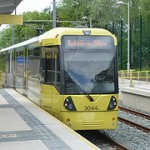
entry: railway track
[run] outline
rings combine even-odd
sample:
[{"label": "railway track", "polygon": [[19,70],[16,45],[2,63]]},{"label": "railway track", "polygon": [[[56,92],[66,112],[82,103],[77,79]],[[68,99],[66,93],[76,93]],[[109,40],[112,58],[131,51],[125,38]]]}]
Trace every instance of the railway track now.
[{"label": "railway track", "polygon": [[[78,133],[91,142],[103,150],[108,149],[108,145],[109,145],[109,149],[111,148],[117,150],[130,150],[129,148],[116,141],[111,137],[110,137],[104,133],[99,131],[94,131],[94,130],[92,131],[78,131]],[[107,148],[104,146],[107,145]]]},{"label": "railway track", "polygon": [[122,117],[118,117],[118,120],[123,123],[124,123],[133,127],[136,127],[138,129],[148,133],[150,132],[150,128],[148,128],[146,127],[131,121],[123,118]]},{"label": "railway track", "polygon": [[[133,146],[136,149],[140,150],[142,146],[141,147],[141,143],[139,146],[139,142],[136,137],[137,135],[142,139],[138,139],[141,141],[143,140],[148,142],[149,143],[148,140],[145,140],[145,135],[149,135],[150,130],[149,126],[147,127],[143,126],[145,125],[142,121],[142,124],[139,120],[140,120],[146,120],[146,122],[149,122],[150,118],[150,116],[146,114],[128,109],[123,107],[120,107],[120,112],[121,114],[124,112],[125,115],[126,113],[127,118],[123,115],[121,115],[123,117],[118,117],[119,122],[118,127],[115,131],[82,131],[78,134],[80,134],[91,142],[97,146],[102,150],[110,149],[117,150],[129,150],[133,148],[134,150]],[[131,130],[127,130],[130,128],[124,124],[126,124],[131,126],[134,127],[129,129]],[[133,122],[132,116],[136,117],[135,118]],[[144,146],[147,145],[149,145],[145,142]],[[137,130],[135,129],[139,129],[139,131]],[[128,140],[129,138],[131,140]],[[135,120],[137,120],[138,118],[138,121]],[[125,140],[126,138],[127,140]],[[145,119],[142,119],[143,118]]]},{"label": "railway track", "polygon": [[119,110],[120,110],[131,113],[132,114],[145,118],[149,120],[150,120],[150,115],[136,111],[122,107],[120,105]]},{"label": "railway track", "polygon": [[[138,129],[148,133],[150,132],[150,128],[139,124],[130,120],[120,117],[118,117],[118,120],[123,123],[124,123],[133,127],[136,127]],[[146,119],[150,120],[150,116],[146,114],[139,112],[129,109],[123,107],[119,107],[120,110],[123,111],[133,114],[137,116],[139,116]]]},{"label": "railway track", "polygon": [[120,143],[116,141],[110,137],[105,135],[102,135],[106,138],[104,139],[108,139],[107,140],[112,147],[115,148],[117,149],[115,150],[131,150]]}]

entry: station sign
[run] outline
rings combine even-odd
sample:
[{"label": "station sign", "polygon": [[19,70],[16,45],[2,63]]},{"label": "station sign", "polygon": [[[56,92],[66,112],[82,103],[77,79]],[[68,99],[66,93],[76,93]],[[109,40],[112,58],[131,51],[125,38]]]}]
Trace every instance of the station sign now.
[{"label": "station sign", "polygon": [[22,25],[23,23],[23,16],[19,15],[12,15],[0,14],[0,24],[13,24]]}]

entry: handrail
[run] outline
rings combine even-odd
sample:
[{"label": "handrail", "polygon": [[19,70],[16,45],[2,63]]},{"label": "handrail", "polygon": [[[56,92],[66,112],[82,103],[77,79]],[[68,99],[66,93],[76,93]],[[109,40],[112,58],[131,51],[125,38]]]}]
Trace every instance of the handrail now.
[{"label": "handrail", "polygon": [[150,84],[150,70],[142,71],[128,70],[130,71],[126,70],[122,70],[118,72],[118,76],[120,81],[121,81],[121,84],[126,84],[125,81],[125,80],[129,82],[128,83],[132,86],[135,84],[142,84],[140,83],[146,84]]}]

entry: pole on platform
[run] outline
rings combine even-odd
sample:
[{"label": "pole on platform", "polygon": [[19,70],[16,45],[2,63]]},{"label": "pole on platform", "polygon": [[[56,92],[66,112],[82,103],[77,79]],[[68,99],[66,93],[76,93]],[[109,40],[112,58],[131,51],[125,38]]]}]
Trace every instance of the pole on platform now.
[{"label": "pole on platform", "polygon": [[[10,71],[9,71],[11,75],[12,71],[12,49],[10,49]],[[12,45],[14,45],[14,23],[12,26]],[[15,16],[16,14],[16,8],[15,10]]]},{"label": "pole on platform", "polygon": [[130,1],[128,0],[128,4],[127,2],[128,6],[128,52],[127,65],[127,69],[129,72],[130,68]]},{"label": "pole on platform", "polygon": [[122,1],[118,1],[117,4],[120,4],[118,5],[123,4],[127,5],[128,9],[128,37],[127,50],[127,69],[129,73],[130,67],[130,0],[127,1],[129,2],[126,3]]},{"label": "pole on platform", "polygon": [[53,0],[53,28],[56,28],[56,0]]},{"label": "pole on platform", "polygon": [[120,63],[121,69],[122,70],[123,69],[122,62],[123,57],[122,57],[123,43],[123,19],[121,19],[121,29],[120,42],[120,61],[121,65]]},{"label": "pole on platform", "polygon": [[142,15],[140,13],[140,20],[139,18],[140,22],[140,26],[139,39],[139,67],[141,72],[142,68]]}]

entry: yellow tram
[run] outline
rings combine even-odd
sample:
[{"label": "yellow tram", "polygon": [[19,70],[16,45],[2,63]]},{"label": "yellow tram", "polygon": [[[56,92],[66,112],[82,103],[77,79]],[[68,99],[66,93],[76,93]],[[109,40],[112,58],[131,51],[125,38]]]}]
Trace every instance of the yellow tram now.
[{"label": "yellow tram", "polygon": [[118,107],[118,91],[117,58],[117,53],[116,48],[117,42],[115,36],[105,29],[91,28],[55,28],[37,37],[1,50],[0,52],[0,56],[4,63],[3,74],[4,86],[10,86],[16,89],[17,91],[26,96],[32,101],[57,118],[68,126],[75,130],[106,130],[114,129],[117,127]]}]

